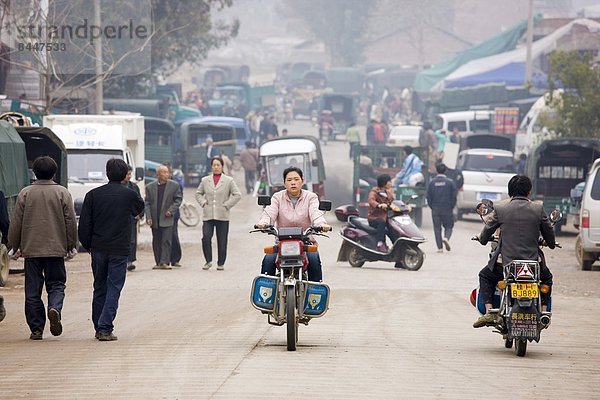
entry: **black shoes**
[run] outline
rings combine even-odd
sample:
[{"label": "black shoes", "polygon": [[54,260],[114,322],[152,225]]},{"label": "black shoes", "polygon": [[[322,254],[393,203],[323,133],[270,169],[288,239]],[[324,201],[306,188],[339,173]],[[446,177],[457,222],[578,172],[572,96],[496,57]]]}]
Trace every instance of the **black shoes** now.
[{"label": "black shoes", "polygon": [[110,333],[106,333],[96,332],[96,333],[95,337],[100,341],[114,341],[118,340],[118,337],[111,332]]},{"label": "black shoes", "polygon": [[171,262],[171,266],[176,267],[182,267],[182,265],[180,263],[176,262],[172,263]]},{"label": "black shoes", "polygon": [[136,267],[133,263],[129,262],[127,265],[127,269],[128,271],[132,271],[136,269]]},{"label": "black shoes", "polygon": [[36,331],[38,330],[34,331],[30,334],[30,339],[33,340],[42,340],[43,338],[43,332],[41,331]]},{"label": "black shoes", "polygon": [[53,336],[58,336],[62,334],[62,330],[63,330],[60,317],[60,313],[55,309],[50,309],[48,312],[48,318],[50,322],[50,331]]}]

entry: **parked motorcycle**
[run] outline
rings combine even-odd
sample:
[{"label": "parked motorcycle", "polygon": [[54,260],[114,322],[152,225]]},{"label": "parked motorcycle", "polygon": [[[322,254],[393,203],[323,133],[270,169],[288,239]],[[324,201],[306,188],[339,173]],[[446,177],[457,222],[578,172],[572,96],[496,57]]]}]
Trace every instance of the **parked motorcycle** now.
[{"label": "parked motorcycle", "polygon": [[423,264],[425,255],[418,246],[426,241],[419,229],[413,222],[409,215],[410,207],[396,199],[388,210],[387,227],[387,234],[391,239],[393,244],[386,253],[377,249],[376,229],[370,226],[367,219],[359,217],[359,212],[357,208],[351,205],[346,205],[336,208],[335,213],[338,220],[347,223],[342,229],[341,234],[343,241],[338,256],[338,261],[348,261],[352,267],[361,268],[365,262],[380,261],[394,262],[396,268],[402,268],[412,271],[419,270]]},{"label": "parked motorcycle", "polygon": [[[276,237],[276,245],[263,248],[266,254],[277,254],[276,263],[276,276],[260,275],[254,278],[251,293],[251,302],[254,307],[268,316],[268,324],[279,326],[287,325],[287,351],[295,351],[298,340],[298,327],[300,323],[307,325],[311,319],[321,317],[327,312],[329,305],[329,286],[319,282],[308,281],[307,269],[308,265],[307,252],[317,252],[318,246],[312,243],[310,236],[315,235],[329,237],[321,233],[321,227],[312,226],[304,230],[298,227],[277,228],[271,225],[260,229],[255,225],[251,232],[262,232]],[[331,210],[331,202],[323,200],[319,205],[319,209],[325,212]],[[269,205],[271,200],[269,196],[259,196],[258,201],[259,205],[265,206]]]},{"label": "parked motorcycle", "polygon": [[[489,312],[498,316],[490,326],[495,328],[495,332],[501,334],[504,340],[506,348],[512,348],[514,343],[516,356],[525,357],[528,342],[534,341],[539,342],[541,331],[549,327],[552,315],[550,302],[548,303],[546,311],[542,311],[541,295],[550,292],[550,286],[541,283],[540,276],[540,262],[536,260],[515,260],[502,267],[504,279],[498,282],[492,301],[492,307]],[[489,200],[485,200],[477,206],[476,211],[482,218],[493,211],[493,203]],[[486,312],[485,307],[479,296],[478,290],[474,289],[471,294],[471,302],[482,315]],[[554,210],[550,215],[550,219],[553,225],[562,220],[562,213],[558,210]],[[500,236],[494,235],[490,241],[497,244]],[[545,245],[544,241],[540,238],[540,247]],[[541,254],[541,262],[545,262],[542,252]],[[471,239],[478,241],[478,236]],[[561,247],[557,242],[555,247]]]}]

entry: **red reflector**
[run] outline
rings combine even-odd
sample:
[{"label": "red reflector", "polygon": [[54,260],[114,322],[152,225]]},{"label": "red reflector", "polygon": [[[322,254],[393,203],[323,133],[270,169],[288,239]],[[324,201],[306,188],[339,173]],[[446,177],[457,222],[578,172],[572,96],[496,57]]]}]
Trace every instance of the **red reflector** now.
[{"label": "red reflector", "polygon": [[589,222],[590,224],[589,217],[589,211],[586,209],[585,209],[581,211],[581,228],[589,228]]}]

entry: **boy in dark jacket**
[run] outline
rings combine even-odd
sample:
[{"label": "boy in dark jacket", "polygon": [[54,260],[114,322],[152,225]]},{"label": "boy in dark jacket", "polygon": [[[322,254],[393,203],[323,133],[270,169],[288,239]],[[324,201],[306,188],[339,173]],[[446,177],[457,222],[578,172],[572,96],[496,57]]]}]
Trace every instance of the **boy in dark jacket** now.
[{"label": "boy in dark jacket", "polygon": [[[427,190],[427,201],[432,213],[433,226],[436,243],[439,253],[443,252],[442,245],[449,251],[451,250],[449,240],[451,236],[454,223],[453,212],[456,202],[457,190],[454,181],[445,176],[446,168],[445,164],[441,163],[436,166],[437,175],[429,184]],[[443,225],[444,229],[444,236],[442,237],[441,229]]]}]

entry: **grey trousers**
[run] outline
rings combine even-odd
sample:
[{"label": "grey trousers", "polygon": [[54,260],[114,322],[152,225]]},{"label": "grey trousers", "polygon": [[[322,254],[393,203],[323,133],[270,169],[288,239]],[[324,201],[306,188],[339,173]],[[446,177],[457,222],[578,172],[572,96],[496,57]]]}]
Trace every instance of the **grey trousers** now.
[{"label": "grey trousers", "polygon": [[172,245],[173,230],[173,226],[167,227],[152,228],[152,235],[153,237],[152,244],[155,261],[157,265],[162,263],[165,264],[169,264],[170,262]]}]

